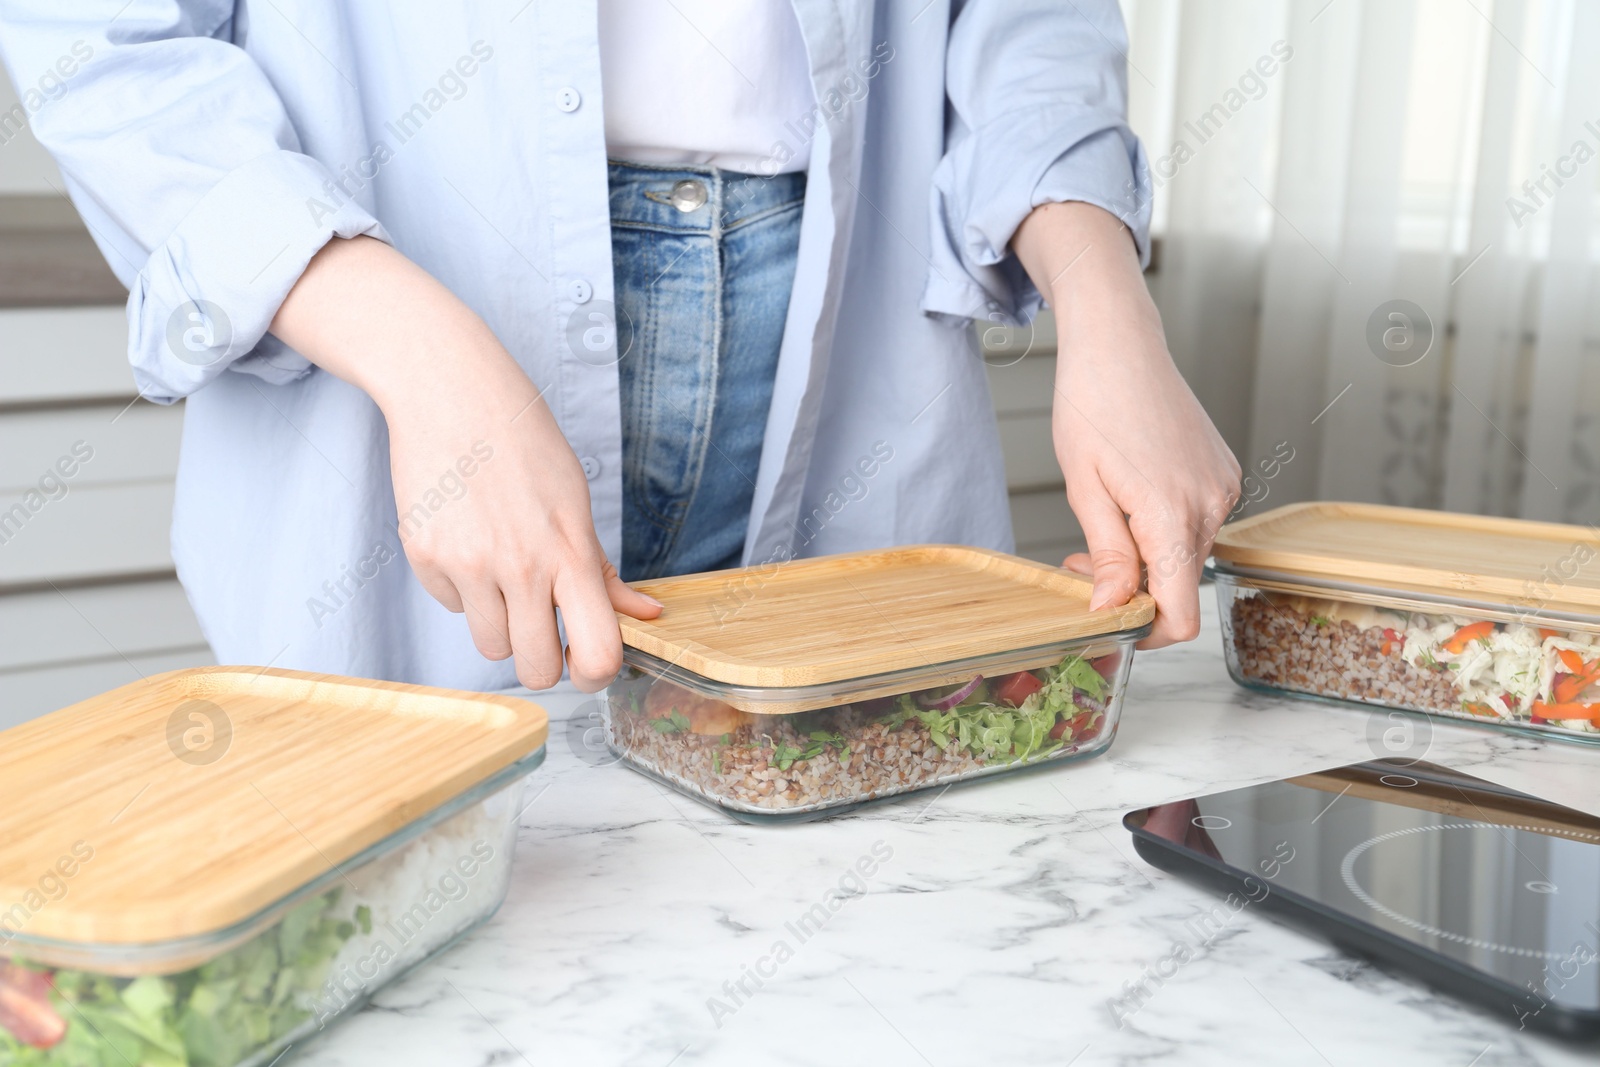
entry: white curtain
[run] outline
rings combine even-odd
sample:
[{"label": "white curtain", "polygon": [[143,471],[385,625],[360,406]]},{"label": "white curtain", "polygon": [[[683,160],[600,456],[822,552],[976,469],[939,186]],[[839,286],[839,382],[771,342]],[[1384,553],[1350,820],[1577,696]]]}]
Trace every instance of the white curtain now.
[{"label": "white curtain", "polygon": [[[1151,280],[1178,364],[1271,504],[1314,498],[1361,500],[1588,523],[1600,522],[1600,298],[1597,288],[1596,192],[1600,153],[1600,2],[1572,0],[1123,0],[1130,31],[1129,73],[1134,126],[1144,139],[1157,175],[1155,218],[1162,256]],[[1284,442],[1294,453],[1289,464],[1270,463]]]}]

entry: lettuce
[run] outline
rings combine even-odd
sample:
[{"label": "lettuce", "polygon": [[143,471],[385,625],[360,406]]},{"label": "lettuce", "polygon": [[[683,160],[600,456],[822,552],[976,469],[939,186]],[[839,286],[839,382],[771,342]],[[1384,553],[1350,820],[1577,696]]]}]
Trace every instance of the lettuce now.
[{"label": "lettuce", "polygon": [[62,1041],[48,1050],[25,1045],[0,1027],[0,1064],[12,1067],[228,1067],[276,1043],[313,1016],[312,1005],[337,954],[359,925],[370,930],[370,910],[361,905],[353,921],[337,911],[341,890],[334,890],[291,909],[275,927],[197,968],[171,976],[143,976],[129,981],[83,971],[55,971],[53,1003],[69,1025]]},{"label": "lettuce", "polygon": [[1011,762],[1044,756],[1064,746],[1065,741],[1048,737],[1056,723],[1071,718],[1080,712],[1073,695],[1078,691],[1101,703],[1109,692],[1109,683],[1090,663],[1075,654],[1046,669],[1046,679],[1042,688],[1027,698],[1020,707],[1013,708],[989,702],[981,688],[965,701],[948,711],[919,707],[912,695],[901,695],[895,708],[881,719],[894,730],[914,719],[926,727],[933,742],[941,751],[962,750],[984,761]]}]

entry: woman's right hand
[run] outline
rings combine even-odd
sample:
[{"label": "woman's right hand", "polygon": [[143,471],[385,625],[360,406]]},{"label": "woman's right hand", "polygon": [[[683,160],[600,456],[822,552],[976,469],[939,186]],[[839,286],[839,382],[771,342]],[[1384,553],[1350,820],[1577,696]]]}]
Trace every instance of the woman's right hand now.
[{"label": "woman's right hand", "polygon": [[548,688],[561,678],[563,654],[555,616],[559,607],[569,643],[564,655],[575,685],[586,693],[603,687],[621,668],[622,646],[614,611],[645,619],[659,615],[661,604],[625,585],[605,558],[592,524],[587,479],[540,393],[482,320],[432,277],[380,240],[364,238],[332,241],[315,257],[279,310],[271,332],[319,366],[367,391],[383,411],[389,427],[391,468],[402,543],[418,581],[449,610],[464,613],[478,650],[492,660],[513,656],[518,680],[531,689]]}]

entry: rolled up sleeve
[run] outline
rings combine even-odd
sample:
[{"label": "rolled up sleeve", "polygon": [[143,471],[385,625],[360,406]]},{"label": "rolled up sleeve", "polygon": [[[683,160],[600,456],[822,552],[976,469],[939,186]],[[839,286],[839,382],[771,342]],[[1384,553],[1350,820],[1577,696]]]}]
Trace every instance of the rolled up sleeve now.
[{"label": "rolled up sleeve", "polygon": [[[141,0],[60,4],[54,0],[0,0],[0,49],[36,136],[58,163],[76,205],[112,268],[128,288],[129,357],[141,395],[164,403],[186,396],[230,369],[281,384],[310,372],[310,363],[266,333],[277,310],[316,252],[334,237],[388,237],[375,218],[353,200],[336,194],[329,170],[306,153],[269,79],[247,53],[229,42],[235,9],[231,0]],[[36,80],[53,71],[46,93]]]},{"label": "rolled up sleeve", "polygon": [[932,260],[922,302],[923,312],[950,320],[1021,321],[1037,313],[1041,296],[1008,247],[1018,226],[1035,207],[1050,202],[1083,201],[1119,216],[1132,233],[1143,264],[1149,257],[1150,176],[1142,148],[1127,123],[1126,34],[1116,0],[1006,0],[967,0],[954,19],[947,50],[946,89],[949,101],[946,152],[935,173],[931,202]]}]

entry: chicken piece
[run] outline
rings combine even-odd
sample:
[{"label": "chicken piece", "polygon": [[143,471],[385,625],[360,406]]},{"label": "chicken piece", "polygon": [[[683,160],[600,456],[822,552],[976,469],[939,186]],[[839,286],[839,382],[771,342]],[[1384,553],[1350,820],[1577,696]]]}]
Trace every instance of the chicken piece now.
[{"label": "chicken piece", "polygon": [[647,717],[651,719],[666,719],[676,709],[689,720],[691,733],[705,735],[720,735],[733,732],[750,720],[748,715],[725,703],[690,691],[665,681],[656,681],[647,695],[644,706]]}]

